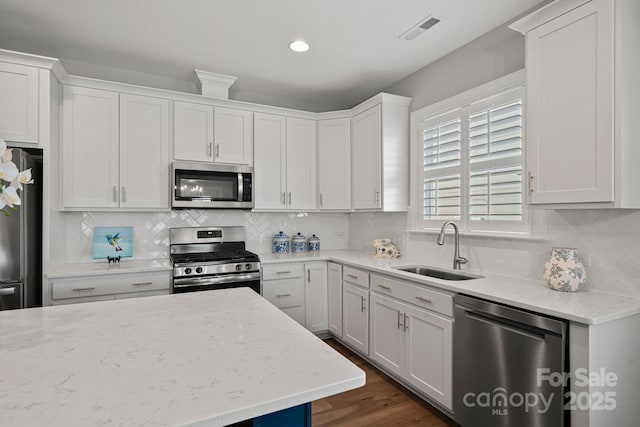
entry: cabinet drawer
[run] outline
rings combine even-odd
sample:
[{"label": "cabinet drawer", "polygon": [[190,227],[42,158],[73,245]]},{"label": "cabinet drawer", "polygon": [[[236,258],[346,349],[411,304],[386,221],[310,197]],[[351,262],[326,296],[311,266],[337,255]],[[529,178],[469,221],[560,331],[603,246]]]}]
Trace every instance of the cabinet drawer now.
[{"label": "cabinet drawer", "polygon": [[279,308],[302,306],[304,302],[304,290],[303,283],[300,278],[293,278],[289,279],[275,280],[264,282],[262,290],[263,294],[263,297]]},{"label": "cabinet drawer", "polygon": [[277,264],[273,265],[262,265],[262,274],[263,280],[269,280],[289,278],[299,277],[303,277],[304,269],[303,264]]},{"label": "cabinet drawer", "polygon": [[453,316],[453,295],[448,293],[408,283],[383,276],[371,275],[371,288],[376,292],[394,297],[400,300],[431,310],[444,315],[451,317]]},{"label": "cabinet drawer", "polygon": [[345,266],[343,266],[343,280],[360,286],[368,288],[369,286],[369,274],[365,271]]},{"label": "cabinet drawer", "polygon": [[114,274],[106,276],[89,276],[59,279],[52,279],[52,292],[54,300],[61,299],[84,297],[90,297],[102,295],[110,295],[123,293],[153,291],[170,289],[170,278],[171,272],[167,271],[166,272],[131,274]]}]

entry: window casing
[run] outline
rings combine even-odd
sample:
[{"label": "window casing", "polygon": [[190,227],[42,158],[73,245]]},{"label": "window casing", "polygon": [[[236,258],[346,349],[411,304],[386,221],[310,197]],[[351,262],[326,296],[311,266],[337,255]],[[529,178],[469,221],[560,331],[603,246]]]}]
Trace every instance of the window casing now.
[{"label": "window casing", "polygon": [[507,233],[530,234],[529,215],[526,210],[523,173],[524,157],[524,91],[520,72],[502,79],[507,81],[502,86],[500,80],[480,87],[412,114],[412,132],[414,137],[412,151],[412,213],[414,227],[420,229],[439,229],[444,221],[454,220],[462,231],[494,234]]}]

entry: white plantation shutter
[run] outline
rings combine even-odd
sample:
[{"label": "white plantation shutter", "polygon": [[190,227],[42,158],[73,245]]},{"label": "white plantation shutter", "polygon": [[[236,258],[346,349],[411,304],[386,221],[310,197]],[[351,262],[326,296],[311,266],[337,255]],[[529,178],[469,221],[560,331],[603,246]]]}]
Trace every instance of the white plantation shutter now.
[{"label": "white plantation shutter", "polygon": [[425,179],[424,184],[424,192],[423,219],[428,220],[457,220],[461,218],[461,195],[460,174],[451,176]]},{"label": "white plantation shutter", "polygon": [[460,108],[459,109],[431,119],[422,124],[423,164],[423,220],[431,221],[454,220],[459,220],[461,216],[462,196],[461,191],[462,187],[460,169],[462,162],[462,142],[464,127]]},{"label": "white plantation shutter", "polygon": [[420,121],[420,127],[423,158],[422,179],[423,185],[422,225],[427,228],[437,228],[446,220],[458,220],[462,229],[471,231],[526,232],[528,228],[528,217],[523,207],[523,185],[522,172],[523,158],[524,90],[520,87],[485,97],[451,111]]}]

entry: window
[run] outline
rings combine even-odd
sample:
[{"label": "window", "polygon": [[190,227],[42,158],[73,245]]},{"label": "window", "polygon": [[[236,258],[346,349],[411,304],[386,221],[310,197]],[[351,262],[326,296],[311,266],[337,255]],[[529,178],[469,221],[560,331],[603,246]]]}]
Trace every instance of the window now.
[{"label": "window", "polygon": [[511,82],[500,86],[494,82],[413,113],[412,118],[414,134],[419,135],[412,150],[415,162],[413,181],[418,189],[412,196],[414,223],[419,228],[439,228],[445,220],[455,220],[462,230],[484,232],[507,232],[528,233],[529,227],[528,214],[524,209],[522,168],[523,160],[524,89],[521,85],[521,72],[503,79]]}]

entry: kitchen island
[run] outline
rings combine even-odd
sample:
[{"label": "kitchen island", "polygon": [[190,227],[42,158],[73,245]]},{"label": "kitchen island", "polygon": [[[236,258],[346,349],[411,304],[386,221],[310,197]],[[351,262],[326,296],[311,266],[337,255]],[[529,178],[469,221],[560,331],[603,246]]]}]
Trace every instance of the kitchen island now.
[{"label": "kitchen island", "polygon": [[305,404],[314,400],[363,386],[366,374],[249,288],[241,288],[0,312],[0,425],[95,426],[171,426],[175,425],[222,426]]}]

